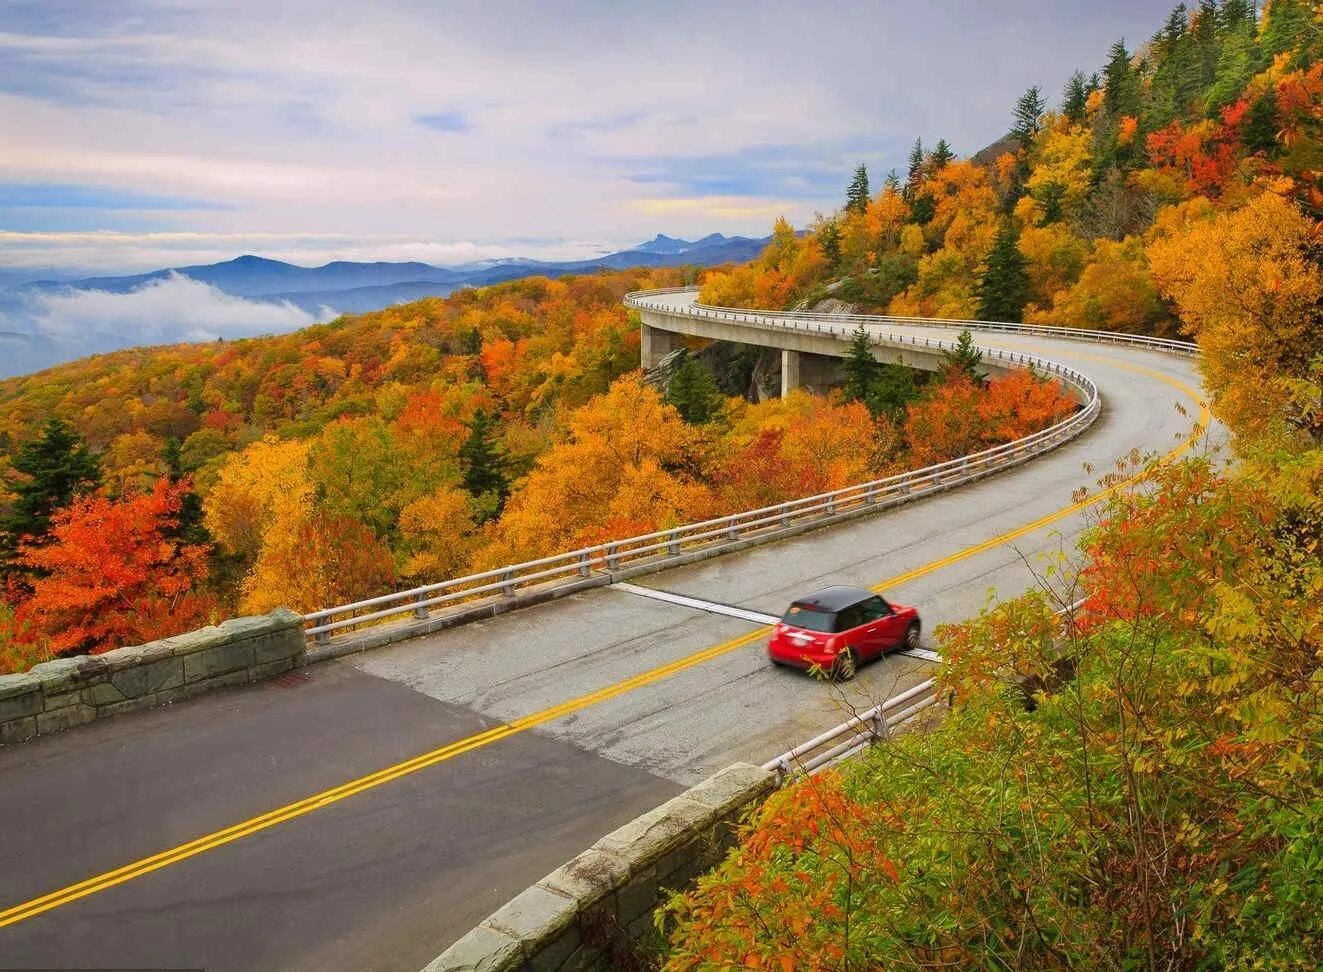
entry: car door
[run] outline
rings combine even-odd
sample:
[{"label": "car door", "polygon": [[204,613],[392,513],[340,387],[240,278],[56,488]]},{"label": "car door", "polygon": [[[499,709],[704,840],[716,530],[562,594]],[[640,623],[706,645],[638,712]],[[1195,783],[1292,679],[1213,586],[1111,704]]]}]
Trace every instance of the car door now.
[{"label": "car door", "polygon": [[868,628],[859,605],[854,605],[843,609],[837,614],[836,632],[843,637],[845,645],[853,649],[860,661],[871,657],[872,647],[869,638]]},{"label": "car door", "polygon": [[885,600],[878,596],[874,596],[858,605],[864,626],[865,633],[864,638],[869,647],[870,657],[880,655],[901,643],[904,635],[904,619],[899,617]]}]

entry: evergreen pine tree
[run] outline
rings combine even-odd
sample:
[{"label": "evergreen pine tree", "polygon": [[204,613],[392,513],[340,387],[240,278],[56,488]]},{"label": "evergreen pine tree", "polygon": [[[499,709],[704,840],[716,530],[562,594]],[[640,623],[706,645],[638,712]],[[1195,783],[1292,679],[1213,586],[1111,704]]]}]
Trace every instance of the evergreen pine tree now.
[{"label": "evergreen pine tree", "polygon": [[921,139],[916,139],[909,156],[904,196],[907,202],[912,200],[917,191],[924,161],[924,154]]},{"label": "evergreen pine tree", "polygon": [[1193,87],[1196,92],[1203,93],[1215,80],[1219,55],[1219,34],[1217,6],[1214,0],[1201,0],[1199,7],[1190,22],[1190,35],[1194,50],[1194,58],[1197,68],[1193,81]]},{"label": "evergreen pine tree", "polygon": [[1141,96],[1140,79],[1131,62],[1131,57],[1122,40],[1116,42],[1110,50],[1108,62],[1104,70],[1103,94],[1103,107],[1114,121],[1125,115],[1138,117],[1141,107]]},{"label": "evergreen pine tree", "polygon": [[1195,63],[1193,46],[1188,33],[1188,16],[1186,6],[1182,3],[1175,8],[1163,27],[1151,44],[1155,65],[1145,120],[1149,128],[1159,128],[1183,114],[1196,93],[1190,90],[1190,83],[1194,76],[1193,67]]},{"label": "evergreen pine tree", "polygon": [[866,166],[860,162],[855,171],[854,176],[847,190],[845,209],[850,212],[861,213],[866,210],[870,199],[869,179]]},{"label": "evergreen pine tree", "polygon": [[899,419],[908,404],[919,396],[914,370],[899,364],[883,364],[874,359],[868,334],[861,324],[853,335],[844,363],[846,378],[842,393],[846,401],[861,401],[874,417],[883,413]]},{"label": "evergreen pine tree", "polygon": [[975,294],[979,300],[978,315],[981,320],[1004,322],[1019,322],[1029,295],[1029,282],[1025,259],[1018,247],[1018,234],[1009,223],[1001,228],[983,271],[975,287]]},{"label": "evergreen pine tree", "polygon": [[884,181],[884,189],[896,193],[901,192],[901,185],[897,171],[894,167],[888,173]]},{"label": "evergreen pine tree", "polygon": [[860,401],[868,403],[881,370],[881,364],[874,358],[870,337],[864,326],[860,324],[854,333],[844,361],[846,380],[842,390],[843,397],[848,401]]},{"label": "evergreen pine tree", "polygon": [[[164,532],[167,538],[189,545],[210,545],[213,538],[203,524],[203,505],[200,497],[191,487],[181,497],[180,509],[176,517],[177,522],[175,527]],[[166,440],[161,456],[167,468],[167,474],[171,483],[178,483],[186,474],[182,464],[180,440],[172,436]]]},{"label": "evergreen pine tree", "polygon": [[1281,149],[1277,138],[1280,121],[1274,90],[1270,89],[1250,106],[1242,134],[1242,140],[1246,150],[1252,153],[1261,153],[1271,158]]},{"label": "evergreen pine tree", "polygon": [[954,154],[945,139],[939,139],[938,143],[930,157],[933,172],[938,172],[953,160]]},{"label": "evergreen pine tree", "polygon": [[40,542],[48,532],[52,514],[70,503],[76,496],[95,489],[100,481],[99,463],[68,424],[59,418],[50,418],[36,438],[22,445],[12,459],[12,468],[26,477],[10,485],[14,498],[11,508],[0,520],[0,556],[7,560],[15,554],[21,539],[28,538]]},{"label": "evergreen pine tree", "polygon": [[1058,182],[1050,182],[1041,186],[1034,194],[1035,198],[1044,207],[1039,226],[1045,226],[1063,219],[1065,215],[1065,208],[1066,186]]},{"label": "evergreen pine tree", "polygon": [[830,219],[823,222],[817,233],[817,239],[822,252],[826,260],[829,271],[835,270],[839,265],[841,258],[841,236],[839,226],[835,219]]},{"label": "evergreen pine tree", "polygon": [[[1209,117],[1216,117],[1224,107],[1240,98],[1246,85],[1259,69],[1261,62],[1256,26],[1247,8],[1240,4],[1225,4],[1217,12],[1217,42],[1218,46],[1215,76],[1206,98],[1206,106]],[[1265,25],[1264,39],[1266,43],[1268,33]],[[1269,13],[1278,6],[1274,4]]]},{"label": "evergreen pine tree", "polygon": [[907,407],[910,403],[919,397],[919,386],[916,379],[917,371],[902,364],[880,364],[880,370],[875,380],[869,397],[865,403],[869,408],[872,415],[886,414],[898,423],[902,421]]},{"label": "evergreen pine tree", "polygon": [[1039,85],[1034,85],[1019,98],[1014,109],[1014,125],[1009,133],[1019,141],[1022,148],[1027,150],[1034,136],[1039,132],[1043,115],[1046,108]]},{"label": "evergreen pine tree", "polygon": [[504,458],[496,441],[496,419],[479,409],[468,426],[469,434],[457,453],[463,475],[462,486],[477,501],[480,508],[479,520],[489,519],[499,515],[509,494],[509,482],[504,470]]},{"label": "evergreen pine tree", "polygon": [[1086,80],[1082,72],[1076,71],[1067,82],[1064,92],[1062,110],[1067,120],[1073,124],[1082,124],[1086,118],[1086,112],[1088,92],[1086,88]]},{"label": "evergreen pine tree", "polygon": [[675,407],[685,421],[691,424],[698,425],[710,422],[721,414],[723,403],[720,390],[715,379],[701,363],[685,353],[671,370],[668,380],[665,398],[668,403]]},{"label": "evergreen pine tree", "polygon": [[942,368],[943,373],[960,372],[976,383],[982,381],[983,375],[979,370],[982,359],[982,353],[974,344],[971,333],[966,329],[958,335],[955,348],[949,351],[945,350],[941,351],[944,361]]},{"label": "evergreen pine tree", "polygon": [[[1311,9],[1311,4],[1305,0],[1274,0],[1266,9],[1260,44],[1260,64],[1266,68],[1277,54],[1295,51],[1298,55],[1293,60],[1294,66],[1301,66],[1310,55],[1310,46],[1314,57],[1319,55],[1317,16]],[[1314,40],[1312,45],[1305,43],[1312,32]]]}]

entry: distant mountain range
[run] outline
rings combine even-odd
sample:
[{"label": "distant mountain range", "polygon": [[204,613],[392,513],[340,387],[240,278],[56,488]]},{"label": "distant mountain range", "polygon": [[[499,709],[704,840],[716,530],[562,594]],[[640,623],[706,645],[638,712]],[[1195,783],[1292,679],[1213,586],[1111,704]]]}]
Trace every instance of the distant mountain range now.
[{"label": "distant mountain range", "polygon": [[338,261],[310,268],[252,255],[214,264],[166,268],[136,275],[95,277],[59,281],[41,280],[10,288],[2,296],[11,300],[34,294],[92,290],[110,293],[128,293],[175,273],[212,286],[232,296],[270,302],[287,302],[323,317],[328,308],[340,313],[369,311],[428,296],[443,296],[463,287],[486,285],[534,275],[552,276],[640,266],[714,265],[751,260],[759,254],[770,238],[728,237],[716,232],[693,242],[660,234],[634,248],[583,260],[555,262],[521,258],[478,261],[454,266],[439,266],[418,262],[356,262]]},{"label": "distant mountain range", "polygon": [[39,280],[10,268],[0,270],[0,377],[26,374],[81,356],[135,346],[211,340],[287,331],[340,314],[367,312],[430,296],[444,296],[464,287],[482,286],[535,275],[556,276],[607,269],[688,265],[706,266],[750,261],[760,253],[770,238],[729,237],[716,233],[691,241],[660,234],[639,246],[589,259],[557,262],[520,258],[480,260],[448,267],[418,262],[334,262],[318,267],[305,267],[250,254],[215,264],[166,268],[132,275],[57,279],[57,271]]}]

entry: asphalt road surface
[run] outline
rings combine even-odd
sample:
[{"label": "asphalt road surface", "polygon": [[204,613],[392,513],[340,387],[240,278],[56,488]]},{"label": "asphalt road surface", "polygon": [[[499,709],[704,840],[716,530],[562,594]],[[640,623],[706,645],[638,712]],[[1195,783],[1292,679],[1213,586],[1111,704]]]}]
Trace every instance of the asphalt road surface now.
[{"label": "asphalt road surface", "polygon": [[[763,762],[866,705],[926,678],[929,663],[894,655],[866,668],[843,690],[768,664],[758,623],[606,588],[308,669],[273,683],[228,691],[0,749],[0,968],[417,969],[506,899],[612,829],[735,759]],[[1199,411],[1193,361],[1149,352],[988,333],[978,343],[1033,351],[1088,372],[1102,389],[1105,410],[1092,429],[1068,445],[1009,472],[866,519],[638,580],[643,585],[763,613],[779,613],[794,596],[826,584],[881,585],[888,597],[920,606],[929,648],[934,625],[977,613],[994,591],[1009,597],[1033,585],[1048,560],[1070,549],[1093,508],[1078,508],[1075,497],[1133,449],[1159,454],[1207,447],[1185,440]],[[30,917],[13,920],[4,910],[59,892]]]}]

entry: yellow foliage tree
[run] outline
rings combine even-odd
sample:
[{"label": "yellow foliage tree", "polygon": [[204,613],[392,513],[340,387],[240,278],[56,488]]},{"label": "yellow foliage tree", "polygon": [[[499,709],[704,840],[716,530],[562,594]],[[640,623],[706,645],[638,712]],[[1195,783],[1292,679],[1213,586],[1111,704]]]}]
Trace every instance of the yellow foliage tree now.
[{"label": "yellow foliage tree", "polygon": [[308,473],[309,442],[283,441],[271,434],[230,456],[218,472],[215,482],[204,501],[204,525],[225,551],[250,559],[256,557],[262,545],[264,537],[276,517],[278,504],[311,505],[312,486]]},{"label": "yellow foliage tree", "polygon": [[1033,313],[1035,309],[1051,305],[1053,294],[1071,287],[1079,276],[1089,256],[1089,246],[1061,223],[1053,223],[1045,226],[1026,226],[1020,233],[1018,246],[1025,259],[1034,301],[1038,307],[1030,306],[1025,313]]},{"label": "yellow foliage tree", "polygon": [[593,399],[571,415],[568,438],[541,456],[514,496],[493,531],[493,541],[480,553],[478,564],[496,564],[530,558],[548,550],[562,550],[599,541],[609,535],[640,533],[683,519],[690,510],[706,504],[706,490],[694,477],[699,434],[638,375],[633,373],[617,380],[605,394]]},{"label": "yellow foliage tree", "polygon": [[1048,128],[1035,140],[1036,158],[1026,185],[1030,193],[1040,198],[1052,190],[1048,187],[1059,186],[1062,194],[1062,205],[1068,212],[1077,207],[1089,191],[1092,162],[1092,134],[1084,128],[1076,126],[1064,130]]},{"label": "yellow foliage tree", "polygon": [[1148,256],[1161,290],[1176,302],[1184,327],[1196,338],[1201,348],[1200,364],[1218,416],[1232,429],[1242,452],[1275,448],[1300,436],[1316,444],[1323,436],[1323,275],[1319,262],[1320,228],[1291,201],[1265,192],[1238,210],[1191,220],[1185,227],[1156,237],[1148,246]]},{"label": "yellow foliage tree", "polygon": [[442,488],[405,506],[399,517],[399,529],[407,554],[402,574],[415,580],[424,582],[437,581],[458,575],[467,562],[471,550],[474,527],[469,496],[463,489]]},{"label": "yellow foliage tree", "polygon": [[1025,322],[1136,333],[1153,333],[1164,331],[1168,316],[1146,263],[1143,242],[1134,236],[1119,242],[1103,239],[1096,241],[1093,256],[1073,286],[1055,293],[1050,309],[1036,307],[1026,312]]}]

